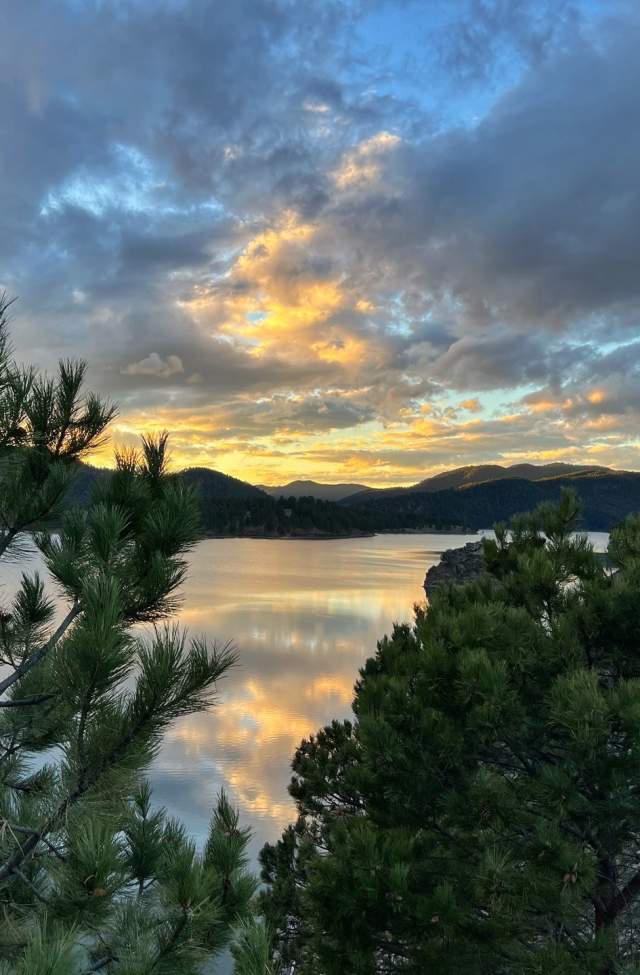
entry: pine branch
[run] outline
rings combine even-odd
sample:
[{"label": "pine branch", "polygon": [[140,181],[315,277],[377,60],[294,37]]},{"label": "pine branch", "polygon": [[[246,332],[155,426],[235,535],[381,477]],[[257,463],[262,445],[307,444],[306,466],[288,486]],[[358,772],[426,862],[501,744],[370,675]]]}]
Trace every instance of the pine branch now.
[{"label": "pine branch", "polygon": [[184,912],[176,925],[168,942],[162,946],[152,964],[150,970],[153,971],[173,950],[187,923],[188,915]]},{"label": "pine branch", "polygon": [[21,530],[17,527],[13,526],[3,531],[0,540],[0,558],[10,548],[12,543]]},{"label": "pine branch", "polygon": [[[91,702],[95,687],[95,667],[94,674],[84,697],[81,710],[78,728],[77,739],[77,749],[81,770],[85,765],[85,733]],[[83,773],[81,772],[78,784],[82,785],[83,781]]]},{"label": "pine branch", "polygon": [[81,603],[75,603],[64,619],[46,643],[23,660],[13,673],[0,682],[0,694],[5,692],[8,688],[12,686],[27,673],[47,655],[50,650],[54,648],[64,635],[71,624],[82,611]]},{"label": "pine branch", "polygon": [[117,956],[114,954],[109,954],[99,959],[95,962],[89,968],[85,970],[85,975],[100,971],[112,962],[117,961]]},{"label": "pine branch", "polygon": [[611,921],[615,920],[622,911],[629,907],[640,893],[640,872],[639,870],[609,902],[606,909],[607,918]]},{"label": "pine branch", "polygon": [[32,891],[38,900],[45,904],[49,903],[48,899],[43,895],[40,892],[37,888],[19,868],[15,868],[13,872],[18,876],[23,883]]},{"label": "pine branch", "polygon": [[[17,871],[26,860],[31,857],[40,842],[63,822],[68,810],[112,768],[116,766],[131,745],[139,738],[153,733],[167,721],[166,715],[158,712],[159,700],[154,698],[149,702],[133,712],[134,719],[128,729],[99,763],[90,767],[85,766],[81,768],[76,786],[63,801],[41,829],[34,832],[20,848],[0,868],[0,883]],[[231,664],[233,656],[226,647],[216,661],[216,667],[207,675],[202,687],[196,686],[179,689],[170,701],[162,703],[177,715],[191,711],[194,707],[188,707],[190,700],[198,711],[204,706],[200,695],[208,685],[215,682]],[[197,659],[202,663],[203,646],[197,647]]]},{"label": "pine branch", "polygon": [[38,695],[28,698],[0,701],[0,708],[16,708],[37,705],[52,699],[57,695],[51,693]]},{"label": "pine branch", "polygon": [[[38,831],[30,828],[21,826],[5,821],[1,828],[6,828],[9,832],[22,834],[31,836],[38,835]],[[59,859],[63,862],[67,861],[64,855],[45,836],[40,836],[41,842]]]}]

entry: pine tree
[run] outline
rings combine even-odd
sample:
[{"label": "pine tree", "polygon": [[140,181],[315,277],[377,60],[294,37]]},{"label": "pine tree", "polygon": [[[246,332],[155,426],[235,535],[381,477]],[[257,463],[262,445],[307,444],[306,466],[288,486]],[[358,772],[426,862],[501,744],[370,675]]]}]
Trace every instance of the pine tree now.
[{"label": "pine tree", "polygon": [[116,468],[84,510],[65,507],[64,499],[80,457],[100,443],[115,408],[83,390],[84,364],[61,363],[55,380],[14,366],[6,334],[7,300],[0,301],[0,555],[21,559],[29,532],[65,605],[61,619],[39,573],[24,573],[14,599],[0,614],[0,901],[2,909],[0,968],[2,975],[83,975],[90,972],[123,975],[201,972],[203,964],[233,945],[238,975],[270,975],[265,927],[251,920],[256,881],[247,870],[247,834],[223,793],[217,801],[204,851],[199,852],[181,824],[153,807],[144,775],[171,721],[211,706],[218,682],[235,662],[234,650],[188,638],[163,620],[173,611],[186,568],[185,555],[198,536],[197,506],[191,493],[167,469],[167,436],[144,439],[142,451],[119,455]]},{"label": "pine tree", "polygon": [[575,497],[567,493],[558,507],[546,506],[497,530],[496,539],[485,543],[487,572],[481,581],[437,592],[427,610],[418,610],[414,627],[398,625],[363,668],[355,692],[355,721],[335,722],[302,744],[294,757],[292,789],[300,816],[277,843],[263,849],[264,913],[277,930],[276,948],[287,972],[310,975],[437,972],[448,975],[632,975],[640,970],[640,631],[640,518],[633,516],[611,534],[608,565],[575,530],[578,513]]}]

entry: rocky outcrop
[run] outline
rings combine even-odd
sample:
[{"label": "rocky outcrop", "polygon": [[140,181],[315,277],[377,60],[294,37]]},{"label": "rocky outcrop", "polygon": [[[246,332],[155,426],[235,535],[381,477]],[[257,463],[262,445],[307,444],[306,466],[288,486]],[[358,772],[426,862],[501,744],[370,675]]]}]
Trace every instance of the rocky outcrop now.
[{"label": "rocky outcrop", "polygon": [[446,550],[442,555],[439,563],[429,568],[424,583],[424,589],[428,597],[443,585],[465,583],[476,579],[485,571],[485,562],[482,541],[470,542],[459,548]]}]

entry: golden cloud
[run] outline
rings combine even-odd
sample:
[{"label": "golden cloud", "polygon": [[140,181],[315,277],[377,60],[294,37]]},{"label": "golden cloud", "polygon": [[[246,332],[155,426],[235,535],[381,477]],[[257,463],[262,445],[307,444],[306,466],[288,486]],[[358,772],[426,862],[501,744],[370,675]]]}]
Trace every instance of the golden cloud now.
[{"label": "golden cloud", "polygon": [[333,179],[337,187],[342,190],[358,188],[371,183],[378,179],[381,174],[383,160],[385,155],[398,146],[401,141],[398,136],[386,131],[382,131],[360,143],[344,155],[340,165],[332,174]]}]

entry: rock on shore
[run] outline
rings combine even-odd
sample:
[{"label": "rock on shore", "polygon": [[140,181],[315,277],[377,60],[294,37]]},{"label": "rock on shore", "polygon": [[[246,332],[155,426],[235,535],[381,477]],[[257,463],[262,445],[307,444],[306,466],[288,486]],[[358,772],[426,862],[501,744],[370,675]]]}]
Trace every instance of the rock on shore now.
[{"label": "rock on shore", "polygon": [[470,542],[459,548],[446,550],[442,555],[439,563],[429,568],[424,583],[424,588],[428,598],[440,587],[444,585],[464,583],[476,579],[484,572],[485,562],[482,541]]}]

